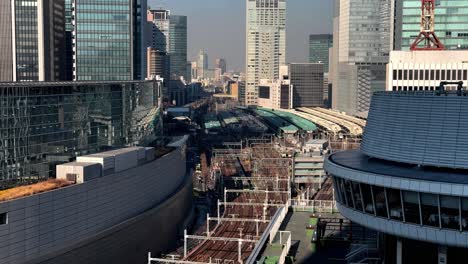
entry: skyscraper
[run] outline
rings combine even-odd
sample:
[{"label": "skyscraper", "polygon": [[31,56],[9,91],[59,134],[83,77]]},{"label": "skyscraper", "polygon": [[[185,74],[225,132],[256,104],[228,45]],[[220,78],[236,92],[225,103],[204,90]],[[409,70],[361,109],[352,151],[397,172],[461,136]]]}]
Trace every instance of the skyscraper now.
[{"label": "skyscraper", "polygon": [[[468,49],[468,18],[467,13],[468,5],[468,1],[436,0],[435,19],[435,30],[438,37],[447,49]],[[402,0],[395,1],[394,16],[393,48],[396,50],[408,50],[411,44],[420,31],[421,0]]]},{"label": "skyscraper", "polygon": [[224,74],[226,71],[227,67],[226,60],[223,58],[217,58],[215,62],[216,66],[216,68],[217,68],[221,69],[221,74]]},{"label": "skyscraper", "polygon": [[316,35],[309,35],[309,63],[324,63],[324,72],[329,72],[329,50],[333,44],[333,35],[329,34],[320,34]]},{"label": "skyscraper", "polygon": [[25,1],[13,0],[11,1],[3,1],[0,5],[0,45],[2,52],[0,59],[1,70],[0,77],[0,81],[47,81],[64,80],[64,52],[63,54],[65,39],[65,5],[64,0],[53,0],[49,1],[41,0],[31,0]]},{"label": "skyscraper", "polygon": [[360,0],[336,0],[334,34],[338,41],[333,43],[332,68],[330,78],[332,84],[333,108],[353,114],[369,111],[371,96],[373,92],[385,89],[386,66],[390,49],[390,10],[391,0],[378,0],[374,1]]},{"label": "skyscraper", "polygon": [[294,108],[303,107],[323,107],[323,97],[324,93],[323,89],[324,83],[324,64],[320,63],[291,63],[289,66],[289,79],[291,84],[293,88],[293,93],[292,100]]},{"label": "skyscraper", "polygon": [[187,67],[186,69],[187,61],[187,16],[170,15],[169,36],[169,46],[168,51],[170,58],[170,67],[171,79],[177,79],[182,75],[187,81],[190,77],[187,74]]},{"label": "skyscraper", "polygon": [[198,68],[198,76],[201,78],[206,78],[208,67],[208,55],[204,50],[200,50],[198,56],[197,64]]},{"label": "skyscraper", "polygon": [[65,72],[66,80],[73,80],[73,27],[74,29],[73,20],[73,3],[72,5],[73,0],[65,0]]},{"label": "skyscraper", "polygon": [[74,30],[75,44],[74,64],[75,68],[74,73],[74,79],[79,81],[90,80],[132,80],[134,75],[134,63],[133,59],[134,53],[135,43],[132,35],[135,23],[133,9],[133,0],[103,2],[99,0],[89,0],[87,1],[75,1],[74,6],[74,12],[75,26]]},{"label": "skyscraper", "polygon": [[169,42],[169,26],[170,10],[147,10],[147,20],[152,23],[152,31],[151,42],[152,48],[161,52],[168,52]]},{"label": "skyscraper", "polygon": [[286,50],[286,0],[247,0],[246,45],[246,100],[245,105],[253,105],[257,104],[258,92],[258,86],[260,79],[278,79],[279,75],[279,66],[285,64]]}]

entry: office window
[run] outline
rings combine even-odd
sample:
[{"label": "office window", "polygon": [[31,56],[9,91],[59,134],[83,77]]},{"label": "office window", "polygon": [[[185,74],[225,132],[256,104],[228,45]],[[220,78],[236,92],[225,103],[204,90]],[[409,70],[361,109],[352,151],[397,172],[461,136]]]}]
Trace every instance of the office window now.
[{"label": "office window", "polygon": [[447,70],[447,73],[446,80],[452,80],[451,77],[451,70]]},{"label": "office window", "polygon": [[413,70],[409,70],[409,80],[413,80]]},{"label": "office window", "polygon": [[439,227],[439,221],[438,200],[438,196],[433,194],[423,193],[421,195],[421,202],[422,220],[424,225]]},{"label": "office window", "polygon": [[424,80],[424,70],[419,70],[419,80]]},{"label": "office window", "polygon": [[361,195],[361,191],[359,185],[360,184],[356,182],[352,182],[351,184],[352,188],[353,196],[355,203],[356,208],[355,209],[359,210],[364,211],[362,199]]},{"label": "office window", "polygon": [[419,72],[420,71],[416,70],[414,72],[415,77],[414,75],[414,80],[419,80]]},{"label": "office window", "polygon": [[430,80],[429,71],[430,70],[425,70],[425,71],[424,75],[425,73],[424,80]]},{"label": "office window", "polygon": [[435,71],[434,70],[430,70],[430,80],[434,80],[435,76]]},{"label": "office window", "polygon": [[468,231],[468,197],[462,197],[461,200],[462,205],[461,216],[462,216],[461,219],[462,230],[464,231]]},{"label": "office window", "polygon": [[385,217],[386,218],[388,217],[387,210],[386,200],[385,195],[384,187],[372,186],[373,194],[374,195],[375,207],[377,216]]},{"label": "office window", "polygon": [[409,191],[404,191],[402,192],[403,196],[404,211],[405,217],[405,221],[411,223],[420,224],[420,217],[419,200],[418,193]]},{"label": "office window", "polygon": [[3,225],[8,224],[8,214],[6,213],[1,213],[0,216],[0,225]]},{"label": "office window", "polygon": [[458,230],[460,229],[460,219],[459,215],[460,211],[459,209],[460,202],[459,197],[441,195],[440,197],[441,217],[441,223],[443,228],[446,228]]},{"label": "office window", "polygon": [[397,74],[397,70],[393,70],[393,80],[397,80],[397,76],[398,78]]},{"label": "office window", "polygon": [[457,72],[457,80],[462,80],[462,72],[463,71],[459,70]]},{"label": "office window", "polygon": [[391,189],[386,189],[388,202],[388,205],[390,213],[390,218],[396,220],[403,221],[403,216],[402,203],[401,199],[400,192],[399,190]]},{"label": "office window", "polygon": [[468,71],[467,70],[463,70],[463,80],[467,80],[468,78]]},{"label": "office window", "polygon": [[444,80],[442,81],[446,80],[446,71],[445,70],[441,70],[441,80]]},{"label": "office window", "polygon": [[440,70],[436,70],[436,80],[440,80]]},{"label": "office window", "polygon": [[457,71],[456,70],[452,70],[452,80],[457,80],[456,73]]},{"label": "office window", "polygon": [[347,180],[344,180],[345,192],[345,194],[347,198],[347,202],[348,206],[356,209],[355,202],[354,203],[354,198],[351,191],[351,182]]},{"label": "office window", "polygon": [[408,80],[408,72],[406,69],[404,72],[404,77],[403,78],[404,80]]}]

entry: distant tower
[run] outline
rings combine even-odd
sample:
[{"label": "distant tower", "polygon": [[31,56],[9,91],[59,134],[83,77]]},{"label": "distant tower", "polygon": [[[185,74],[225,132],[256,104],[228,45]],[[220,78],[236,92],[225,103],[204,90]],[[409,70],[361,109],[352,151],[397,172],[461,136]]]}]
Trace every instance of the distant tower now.
[{"label": "distant tower", "polygon": [[258,97],[258,88],[260,79],[265,79],[274,80],[279,78],[279,71],[280,65],[284,65],[286,61],[286,0],[272,0],[268,1],[262,0],[246,0],[247,17],[246,28],[246,98],[245,105],[256,105]]},{"label": "distant tower", "polygon": [[[440,41],[436,35],[434,30],[435,4],[435,0],[421,0],[422,4],[421,9],[422,13],[421,14],[421,30],[419,34],[412,44],[410,48],[412,51],[417,50],[444,50],[445,47]],[[420,46],[421,43],[424,46]]]},{"label": "distant tower", "polygon": [[224,74],[226,71],[226,66],[227,68],[226,61],[226,60],[222,58],[217,58],[215,62],[216,62],[215,65],[216,63],[216,68],[222,69],[221,70],[221,74]]},{"label": "distant tower", "polygon": [[199,52],[197,64],[198,68],[198,76],[202,78],[203,78],[207,77],[205,76],[208,69],[208,56],[206,52],[202,49]]}]

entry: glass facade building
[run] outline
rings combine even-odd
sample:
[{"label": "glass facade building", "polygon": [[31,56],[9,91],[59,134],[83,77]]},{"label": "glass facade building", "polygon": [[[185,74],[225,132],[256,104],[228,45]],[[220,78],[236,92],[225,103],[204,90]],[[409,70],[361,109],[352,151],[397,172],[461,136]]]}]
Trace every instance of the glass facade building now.
[{"label": "glass facade building", "polygon": [[39,81],[39,40],[38,9],[38,0],[30,0],[28,1],[14,1],[14,19],[15,23],[14,28],[15,32],[15,47],[16,77],[17,81]]},{"label": "glass facade building", "polygon": [[[438,37],[447,49],[468,49],[468,0],[436,0],[435,23],[435,30]],[[421,0],[400,0],[395,2],[395,8],[394,46],[394,50],[409,50],[410,46],[420,31]]]},{"label": "glass facade building", "polygon": [[151,81],[121,81],[117,82],[54,82],[0,83],[0,188],[26,180],[37,180],[54,176],[55,165],[73,160],[77,156],[102,151],[113,147],[139,145],[146,145],[155,140],[161,132],[160,108],[161,88],[159,82]]},{"label": "glass facade building", "polygon": [[391,38],[391,9],[392,1],[388,0],[369,1],[365,0],[335,0],[334,36],[336,40],[333,44],[334,53],[332,59],[332,69],[329,79],[332,84],[333,101],[331,107],[352,115],[367,112],[369,108],[373,92],[385,90],[385,82],[386,66],[389,58]]},{"label": "glass facade building", "polygon": [[1,71],[0,76],[0,81],[57,81],[65,79],[64,72],[65,71],[64,62],[65,57],[63,52],[65,40],[65,21],[64,0],[13,0],[11,1],[3,1],[0,5],[0,47],[2,51],[0,58]]},{"label": "glass facade building", "polygon": [[87,0],[83,1],[75,1],[74,5],[75,31],[74,79],[78,81],[89,81],[93,80],[101,81],[132,80],[134,75],[133,60],[134,53],[133,28],[134,23],[133,18],[133,0],[113,0],[109,1],[95,0]]},{"label": "glass facade building", "polygon": [[11,1],[0,1],[0,49],[2,52],[2,56],[0,56],[0,82],[13,81],[13,61],[12,38],[12,12]]},{"label": "glass facade building", "polygon": [[185,16],[171,15],[169,21],[169,40],[168,51],[170,59],[170,67],[171,79],[178,79],[181,75],[186,79],[184,80],[189,80],[191,76],[187,76],[187,17]]},{"label": "glass facade building", "polygon": [[309,35],[309,63],[324,63],[324,72],[329,72],[329,50],[333,44],[333,35],[329,34],[321,34],[317,35]]},{"label": "glass facade building", "polygon": [[290,82],[293,88],[293,108],[304,107],[323,107],[323,99],[324,90],[323,92],[324,80],[324,65],[320,63],[293,63],[289,65],[289,76]]}]

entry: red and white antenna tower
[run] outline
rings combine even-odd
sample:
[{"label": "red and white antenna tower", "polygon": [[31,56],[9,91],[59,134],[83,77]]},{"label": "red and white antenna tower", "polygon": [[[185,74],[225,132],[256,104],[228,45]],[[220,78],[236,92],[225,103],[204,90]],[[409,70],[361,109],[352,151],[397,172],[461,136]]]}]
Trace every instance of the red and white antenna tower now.
[{"label": "red and white antenna tower", "polygon": [[422,9],[421,20],[421,30],[419,34],[409,49],[413,51],[418,50],[444,50],[445,46],[441,42],[436,35],[434,30],[435,4],[435,0],[421,0],[422,4],[421,11]]}]

